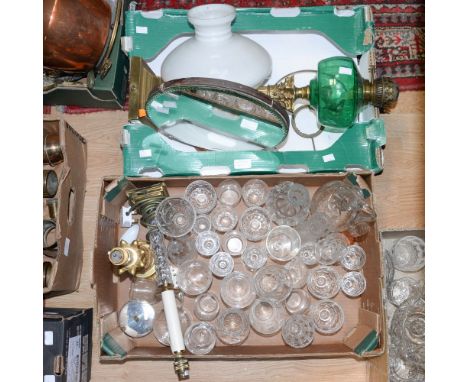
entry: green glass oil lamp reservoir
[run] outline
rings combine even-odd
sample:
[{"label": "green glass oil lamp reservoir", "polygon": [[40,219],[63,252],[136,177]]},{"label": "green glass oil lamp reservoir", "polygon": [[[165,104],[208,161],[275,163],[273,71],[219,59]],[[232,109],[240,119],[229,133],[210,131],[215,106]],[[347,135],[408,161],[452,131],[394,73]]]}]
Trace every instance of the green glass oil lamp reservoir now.
[{"label": "green glass oil lamp reservoir", "polygon": [[294,114],[294,101],[298,99],[305,99],[309,101],[311,107],[316,110],[319,123],[324,126],[335,128],[347,128],[353,125],[362,107],[370,103],[385,113],[397,102],[399,91],[398,86],[391,78],[383,77],[370,81],[362,78],[352,58],[346,57],[330,57],[319,62],[315,78],[311,80],[308,86],[298,88],[294,86],[294,75],[288,75],[277,84],[260,87],[259,91],[269,96]]}]

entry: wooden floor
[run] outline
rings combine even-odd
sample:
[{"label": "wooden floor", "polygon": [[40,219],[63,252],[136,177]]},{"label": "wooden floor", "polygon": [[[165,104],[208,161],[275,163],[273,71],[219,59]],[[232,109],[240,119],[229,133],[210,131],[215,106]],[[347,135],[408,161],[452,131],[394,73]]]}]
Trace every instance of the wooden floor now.
[{"label": "wooden floor", "polygon": [[[385,171],[380,175],[375,177],[374,195],[380,229],[424,228],[424,92],[405,92],[400,95],[399,104],[392,114],[384,116],[387,133],[387,146],[385,150]],[[91,260],[95,233],[98,199],[102,176],[107,175],[122,175],[122,157],[120,147],[121,126],[127,121],[127,113],[122,111],[104,112],[80,115],[62,115],[55,110],[45,118],[62,117],[88,141],[88,162],[86,196],[84,210],[84,262],[79,291],[70,294],[49,299],[44,303],[48,306],[67,307],[94,307],[94,291],[90,288]],[[216,380],[231,381],[283,381],[372,382],[369,378],[369,363],[346,359],[325,359],[319,360],[249,361],[192,361],[190,365],[191,369],[191,381],[211,382]],[[110,381],[115,382],[128,381],[176,381],[171,361],[131,361],[120,364],[101,364],[98,359],[99,342],[95,330],[93,348],[92,381]]]}]

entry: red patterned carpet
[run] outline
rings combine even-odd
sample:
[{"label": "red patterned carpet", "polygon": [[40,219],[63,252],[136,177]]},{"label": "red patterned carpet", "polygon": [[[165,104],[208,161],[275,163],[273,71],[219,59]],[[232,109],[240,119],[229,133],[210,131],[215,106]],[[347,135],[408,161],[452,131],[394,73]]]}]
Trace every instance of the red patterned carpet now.
[{"label": "red patterned carpet", "polygon": [[[424,90],[424,43],[425,39],[424,0],[392,0],[388,1],[378,0],[253,0],[230,0],[226,1],[218,0],[213,1],[201,0],[139,0],[138,10],[151,10],[163,8],[192,8],[193,6],[210,3],[224,3],[231,4],[237,7],[292,7],[297,6],[350,5],[369,4],[373,10],[376,32],[376,39],[375,43],[377,62],[377,76],[384,75],[394,77],[400,86],[400,91],[411,90]],[[96,111],[96,109],[85,109],[77,107],[69,106],[64,108],[66,113],[82,113]]]}]

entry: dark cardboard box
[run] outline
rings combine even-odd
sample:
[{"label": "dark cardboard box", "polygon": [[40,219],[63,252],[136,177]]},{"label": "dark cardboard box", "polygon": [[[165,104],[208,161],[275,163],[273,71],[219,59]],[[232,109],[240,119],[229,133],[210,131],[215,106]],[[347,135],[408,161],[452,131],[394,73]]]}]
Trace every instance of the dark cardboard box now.
[{"label": "dark cardboard box", "polygon": [[[60,142],[64,158],[63,162],[54,166],[44,165],[44,169],[53,169],[57,174],[59,182],[56,198],[58,199],[58,208],[56,221],[57,253],[52,257],[47,251],[43,251],[44,278],[43,293],[46,297],[73,292],[79,287],[83,258],[83,235],[82,230],[83,212],[86,183],[87,149],[86,140],[82,137],[67,123],[63,120],[43,120],[43,134],[59,132]],[[49,218],[45,199],[43,199],[43,218]]]},{"label": "dark cardboard box", "polygon": [[52,308],[44,308],[43,315],[43,382],[87,382],[91,379],[92,334],[93,312],[92,308],[86,309]]}]

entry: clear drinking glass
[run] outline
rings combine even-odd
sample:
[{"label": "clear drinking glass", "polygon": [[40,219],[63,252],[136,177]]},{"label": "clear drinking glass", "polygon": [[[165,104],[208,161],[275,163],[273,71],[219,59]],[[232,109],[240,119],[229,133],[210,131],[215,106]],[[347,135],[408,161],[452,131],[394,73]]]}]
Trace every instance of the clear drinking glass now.
[{"label": "clear drinking glass", "polygon": [[193,354],[200,355],[204,355],[210,353],[214,347],[216,342],[216,335],[215,328],[210,323],[206,322],[200,322],[193,324],[185,330],[184,341],[185,345],[188,351]]},{"label": "clear drinking glass", "polygon": [[290,346],[294,348],[303,348],[311,344],[314,338],[315,326],[312,317],[302,314],[295,314],[288,318],[288,319],[283,326],[282,331],[282,336],[285,343]]},{"label": "clear drinking glass", "polygon": [[296,256],[284,266],[290,273],[291,278],[292,282],[292,287],[296,289],[301,288],[306,284],[307,278],[307,274],[308,270],[300,257]]},{"label": "clear drinking glass", "polygon": [[356,244],[348,246],[341,252],[340,261],[341,265],[348,271],[356,271],[362,269],[366,261],[366,254],[363,248]]},{"label": "clear drinking glass", "polygon": [[337,302],[330,300],[322,300],[315,304],[311,309],[316,331],[322,334],[328,335],[329,334],[333,334],[339,331],[342,327],[344,323],[344,313],[342,308]]},{"label": "clear drinking glass", "polygon": [[262,298],[254,301],[249,310],[249,318],[252,328],[257,332],[263,335],[270,336],[280,331],[287,315],[282,304],[266,299]]},{"label": "clear drinking glass", "polygon": [[375,220],[376,214],[366,199],[363,192],[360,187],[349,182],[340,180],[326,183],[316,190],[312,198],[310,205],[310,214],[312,215],[318,212],[323,213],[327,218],[331,230],[335,232],[341,232],[347,230],[348,227],[358,222],[371,222]]},{"label": "clear drinking glass", "polygon": [[337,295],[340,289],[340,276],[334,268],[326,266],[321,266],[310,271],[308,276],[307,285],[309,291],[312,295],[318,299],[328,299],[332,298]]},{"label": "clear drinking glass", "polygon": [[289,296],[292,290],[292,280],[289,271],[283,267],[278,265],[268,265],[259,269],[254,275],[254,287],[259,298],[263,298],[278,302],[285,301]]},{"label": "clear drinking glass", "polygon": [[241,345],[247,338],[250,331],[250,323],[246,313],[243,310],[235,308],[228,308],[222,312],[216,321],[216,333],[219,339],[224,343],[230,345]]},{"label": "clear drinking glass", "polygon": [[248,240],[253,241],[260,241],[266,237],[270,229],[271,225],[271,221],[266,209],[259,207],[250,207],[243,212],[240,219],[240,230]]},{"label": "clear drinking glass", "polygon": [[425,370],[424,365],[418,365],[407,360],[402,357],[394,346],[390,346],[389,351],[389,382],[425,382]]},{"label": "clear drinking glass", "polygon": [[207,291],[211,285],[212,281],[212,274],[207,264],[203,262],[196,260],[190,260],[185,262],[179,267],[178,276],[178,281],[180,289],[186,294],[193,296],[201,294]]},{"label": "clear drinking glass", "polygon": [[275,186],[268,191],[266,202],[266,208],[272,220],[279,225],[288,225],[293,227],[305,221],[309,211],[309,203],[310,201],[307,189],[303,186],[289,181],[285,181]]},{"label": "clear drinking glass", "polygon": [[229,253],[223,252],[219,252],[210,258],[209,267],[212,273],[216,276],[221,278],[231,274],[234,268],[234,261],[232,257]]},{"label": "clear drinking glass", "polygon": [[425,263],[425,242],[421,238],[414,236],[405,236],[397,241],[393,247],[391,254],[394,267],[399,270],[405,272],[416,272],[422,269]]},{"label": "clear drinking glass", "polygon": [[351,297],[357,297],[361,295],[365,291],[366,287],[366,280],[361,272],[351,271],[342,276],[341,281],[341,289],[346,296]]},{"label": "clear drinking glass", "polygon": [[254,271],[262,267],[266,264],[267,260],[267,252],[265,247],[261,246],[253,246],[251,247],[247,247],[242,256],[242,260],[245,265],[249,270]]},{"label": "clear drinking glass", "polygon": [[211,221],[208,215],[197,215],[193,229],[194,233],[198,234],[202,232],[209,231],[211,230]]},{"label": "clear drinking glass", "polygon": [[[170,346],[170,340],[169,331],[166,320],[164,309],[162,309],[157,315],[155,319],[153,328],[155,337],[161,344],[166,346]],[[183,334],[191,324],[192,320],[191,316],[188,310],[184,307],[180,307],[178,310],[179,318],[182,331]]]},{"label": "clear drinking glass", "polygon": [[353,238],[358,239],[364,238],[370,231],[370,227],[369,223],[365,222],[354,222],[348,226],[348,232]]},{"label": "clear drinking glass", "polygon": [[216,192],[214,188],[211,184],[206,181],[202,180],[196,180],[188,185],[185,191],[185,198],[189,200],[198,214],[206,214],[210,212],[216,205],[217,201],[217,197]]},{"label": "clear drinking glass", "polygon": [[240,256],[244,251],[247,245],[247,240],[241,232],[235,230],[225,233],[222,239],[222,247],[225,252],[227,252],[233,256]]},{"label": "clear drinking glass", "polygon": [[242,196],[245,203],[248,207],[257,206],[262,206],[265,202],[267,195],[268,189],[268,185],[263,181],[259,179],[252,179],[245,183],[242,189]]},{"label": "clear drinking glass", "polygon": [[214,320],[217,316],[219,312],[220,307],[220,303],[218,298],[213,292],[207,292],[200,295],[195,299],[194,308],[194,313],[197,318],[202,321],[210,321]]},{"label": "clear drinking glass", "polygon": [[394,305],[398,307],[405,303],[412,303],[422,297],[422,287],[420,282],[410,277],[402,277],[394,280],[388,285],[388,289],[387,296],[390,302]]},{"label": "clear drinking glass", "polygon": [[219,184],[217,188],[218,199],[220,203],[228,206],[232,207],[236,206],[239,202],[242,196],[241,186],[238,182],[232,179],[226,179]]},{"label": "clear drinking glass", "polygon": [[307,243],[303,243],[299,251],[298,255],[302,260],[305,265],[309,266],[313,266],[318,264],[319,256],[320,256],[319,251],[319,246],[317,242],[305,242]]},{"label": "clear drinking glass", "polygon": [[244,308],[250,305],[254,301],[256,294],[254,289],[252,277],[248,273],[237,271],[230,274],[223,279],[221,283],[220,294],[223,301],[226,305],[235,308]]},{"label": "clear drinking glass", "polygon": [[169,241],[167,247],[167,255],[169,260],[176,266],[180,266],[183,262],[194,259],[196,255],[193,240],[189,236],[181,238],[175,238]]},{"label": "clear drinking glass", "polygon": [[295,229],[285,225],[281,225],[274,228],[268,233],[266,241],[266,248],[271,258],[277,261],[284,262],[292,260],[299,252],[301,245],[301,240],[299,235]]},{"label": "clear drinking glass", "polygon": [[129,293],[129,300],[142,300],[147,302],[151,305],[157,303],[156,291],[157,293],[157,286],[154,280],[135,278],[132,282]]},{"label": "clear drinking glass", "polygon": [[212,231],[206,231],[197,235],[195,242],[195,247],[199,254],[203,256],[208,257],[212,256],[217,253],[220,247],[220,239],[217,233]]},{"label": "clear drinking glass", "polygon": [[153,329],[153,323],[155,315],[155,311],[152,305],[150,305],[147,301],[139,300],[130,300],[121,308],[119,315],[119,326],[126,335],[135,338],[143,337],[149,334]]},{"label": "clear drinking glass", "polygon": [[217,206],[213,211],[211,215],[212,227],[216,230],[220,232],[227,232],[232,230],[236,227],[238,220],[238,216],[235,210],[230,207],[226,206]]},{"label": "clear drinking glass", "polygon": [[196,213],[192,205],[187,199],[175,197],[168,197],[161,202],[158,206],[155,213],[155,221],[162,233],[169,237],[179,237],[187,235],[192,229],[195,221]]},{"label": "clear drinking glass", "polygon": [[348,242],[345,236],[339,233],[334,233],[328,235],[322,239],[318,242],[319,248],[319,263],[322,265],[332,265],[339,261],[342,251],[348,246]]},{"label": "clear drinking glass", "polygon": [[331,232],[328,226],[328,221],[326,216],[321,213],[317,212],[313,215],[309,215],[303,223],[298,225],[296,229],[301,237],[301,241],[306,242],[316,242]]},{"label": "clear drinking glass", "polygon": [[306,312],[310,305],[310,299],[308,294],[305,290],[301,289],[293,289],[290,295],[286,300],[285,304],[287,311],[291,314],[298,314]]}]

